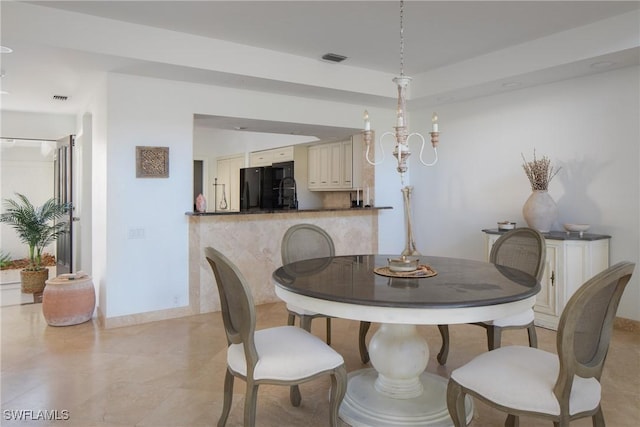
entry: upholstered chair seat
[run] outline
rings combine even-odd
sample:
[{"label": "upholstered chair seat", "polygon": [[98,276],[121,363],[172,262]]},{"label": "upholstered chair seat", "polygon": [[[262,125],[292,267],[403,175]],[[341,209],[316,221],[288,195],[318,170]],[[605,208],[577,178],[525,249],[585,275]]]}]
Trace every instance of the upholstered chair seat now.
[{"label": "upholstered chair seat", "polygon": [[[254,380],[268,379],[286,381],[291,381],[301,378],[310,377],[322,372],[337,368],[344,363],[343,357],[326,345],[324,341],[300,328],[293,326],[280,326],[256,331],[254,337],[255,346],[260,358],[254,369],[253,376]],[[243,376],[247,376],[247,366],[243,344],[233,344],[228,347],[227,362],[230,369]]]},{"label": "upholstered chair seat", "polygon": [[[507,346],[480,355],[464,366],[453,371],[451,377],[462,386],[484,396],[495,404],[523,411],[528,411],[560,415],[560,404],[555,395],[551,392],[559,374],[559,361],[557,355],[535,348],[519,346]],[[596,409],[600,401],[601,389],[600,383],[594,378],[581,378],[575,375],[569,405],[569,413],[573,414]],[[511,384],[511,387],[495,387],[496,383]]]}]

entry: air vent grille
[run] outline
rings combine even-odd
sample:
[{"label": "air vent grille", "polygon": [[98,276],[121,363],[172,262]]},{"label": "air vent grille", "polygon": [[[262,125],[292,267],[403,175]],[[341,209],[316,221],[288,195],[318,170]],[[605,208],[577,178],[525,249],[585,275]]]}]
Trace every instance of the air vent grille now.
[{"label": "air vent grille", "polygon": [[60,101],[66,101],[68,98],[68,96],[62,95],[54,95],[53,98],[53,100]]},{"label": "air vent grille", "polygon": [[333,53],[327,53],[322,56],[322,59],[327,61],[334,62],[338,63],[343,61],[348,58],[345,56]]}]

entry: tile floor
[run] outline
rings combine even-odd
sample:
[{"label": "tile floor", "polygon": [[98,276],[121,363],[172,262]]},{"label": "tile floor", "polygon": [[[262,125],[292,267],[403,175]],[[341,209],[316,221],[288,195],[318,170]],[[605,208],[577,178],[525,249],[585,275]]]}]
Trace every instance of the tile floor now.
[{"label": "tile floor", "polygon": [[[185,427],[215,426],[221,409],[226,343],[219,313],[215,313],[108,330],[100,329],[94,321],[75,326],[58,328],[47,326],[42,316],[40,303],[1,307],[1,426],[118,427],[122,426]],[[608,427],[636,426],[640,417],[640,335],[616,329],[603,377],[603,407]],[[303,404],[296,409],[289,404],[287,387],[263,386],[258,393],[257,426],[297,427],[328,426],[328,377],[301,386]],[[474,325],[451,326],[452,349],[447,367],[440,367],[434,359],[441,342],[436,327],[426,325],[419,328],[430,344],[431,359],[427,370],[445,377],[454,369],[485,350],[484,331]],[[349,371],[361,368],[357,346],[358,322],[341,319],[333,319],[333,347],[344,355]],[[258,306],[258,328],[284,324],[287,318],[283,303]],[[502,426],[504,414],[477,402],[472,427]],[[11,418],[12,411],[47,411],[63,419],[55,421],[17,421]],[[228,426],[241,426],[244,383],[236,380],[236,394]],[[540,348],[552,351],[555,347],[555,332],[538,328]],[[527,344],[525,331],[507,331],[503,339],[504,344]],[[549,422],[523,418],[521,426],[552,426]],[[324,338],[324,321],[313,321],[313,331]],[[573,422],[571,427],[592,426],[589,419]]]}]

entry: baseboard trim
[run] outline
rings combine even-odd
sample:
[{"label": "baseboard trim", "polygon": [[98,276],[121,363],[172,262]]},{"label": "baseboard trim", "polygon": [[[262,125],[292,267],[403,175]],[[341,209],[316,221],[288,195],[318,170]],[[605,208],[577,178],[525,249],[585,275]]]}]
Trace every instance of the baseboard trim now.
[{"label": "baseboard trim", "polygon": [[640,333],[640,321],[618,317],[614,318],[614,328],[630,332]]},{"label": "baseboard trim", "polygon": [[186,307],[181,307],[155,311],[115,317],[105,318],[101,311],[98,312],[98,317],[100,325],[105,329],[117,328],[119,327],[137,325],[155,321],[172,319],[190,316],[194,314],[190,306],[184,306]]}]

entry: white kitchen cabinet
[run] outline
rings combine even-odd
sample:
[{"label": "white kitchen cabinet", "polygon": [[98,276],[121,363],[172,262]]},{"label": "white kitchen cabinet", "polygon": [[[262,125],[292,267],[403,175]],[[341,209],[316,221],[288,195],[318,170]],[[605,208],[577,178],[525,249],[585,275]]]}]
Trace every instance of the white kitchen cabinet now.
[{"label": "white kitchen cabinet", "polygon": [[356,150],[361,150],[361,145],[353,142],[352,137],[342,141],[322,143],[310,146],[308,150],[308,186],[309,190],[318,191],[346,191],[359,188],[361,181],[361,167],[360,160],[362,156],[360,151],[356,153]]},{"label": "white kitchen cabinet", "polygon": [[293,161],[294,157],[294,146],[286,146],[273,149],[251,152],[249,155],[249,167],[270,166],[274,163],[277,163],[289,161]]},{"label": "white kitchen cabinet", "polygon": [[[536,297],[536,303],[534,307],[536,325],[550,329],[557,330],[559,319],[566,304],[575,291],[585,282],[593,276],[609,267],[609,250],[610,236],[586,233],[581,237],[576,233],[569,233],[558,231],[552,231],[544,234],[546,245],[546,258],[544,275],[541,281],[541,290]],[[486,240],[486,259],[488,260],[492,245],[505,232],[494,229],[483,230]]]},{"label": "white kitchen cabinet", "polygon": [[315,189],[319,187],[320,177],[319,158],[319,154],[320,146],[316,145],[317,146],[309,146],[307,154],[307,171],[308,169],[307,185],[309,189]]},{"label": "white kitchen cabinet", "polygon": [[[216,176],[218,185],[215,189],[215,195],[214,200],[209,200],[207,210],[210,211],[239,211],[240,205],[240,169],[244,167],[244,155],[221,158],[217,160],[217,167]],[[227,209],[222,209],[221,206],[224,200],[226,200]]]},{"label": "white kitchen cabinet", "polygon": [[[353,183],[354,168],[354,164],[353,160],[354,158],[353,147],[354,145],[352,139],[343,142],[340,146],[341,152],[342,162],[340,170],[340,182],[347,188],[354,188]],[[360,174],[360,169],[356,168],[356,172]],[[358,158],[362,155],[360,154]]]}]

